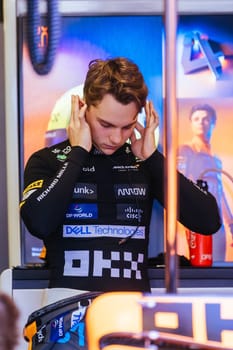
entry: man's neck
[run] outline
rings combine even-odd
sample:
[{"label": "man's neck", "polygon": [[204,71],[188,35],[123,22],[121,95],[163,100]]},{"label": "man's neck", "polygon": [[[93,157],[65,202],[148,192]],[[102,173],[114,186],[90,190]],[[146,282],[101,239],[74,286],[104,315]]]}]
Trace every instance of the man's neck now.
[{"label": "man's neck", "polygon": [[194,136],[191,141],[191,146],[196,152],[200,152],[211,153],[211,149],[210,140],[206,140],[200,137],[196,136]]}]

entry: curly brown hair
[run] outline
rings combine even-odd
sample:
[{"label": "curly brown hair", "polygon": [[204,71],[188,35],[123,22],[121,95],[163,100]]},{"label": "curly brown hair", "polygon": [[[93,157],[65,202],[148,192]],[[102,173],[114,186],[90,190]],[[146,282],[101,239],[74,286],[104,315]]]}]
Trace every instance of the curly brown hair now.
[{"label": "curly brown hair", "polygon": [[119,102],[125,105],[129,104],[131,102],[135,102],[138,108],[139,113],[144,105],[145,105],[148,93],[148,89],[146,85],[142,74],[136,64],[127,58],[118,57],[104,60],[100,59],[92,60],[89,64],[89,68],[84,85],[84,98],[88,106],[92,105],[97,106],[106,94],[110,94]]},{"label": "curly brown hair", "polygon": [[13,350],[18,343],[18,335],[19,337],[17,324],[19,316],[19,312],[12,298],[6,294],[2,292],[0,292],[0,350]]}]

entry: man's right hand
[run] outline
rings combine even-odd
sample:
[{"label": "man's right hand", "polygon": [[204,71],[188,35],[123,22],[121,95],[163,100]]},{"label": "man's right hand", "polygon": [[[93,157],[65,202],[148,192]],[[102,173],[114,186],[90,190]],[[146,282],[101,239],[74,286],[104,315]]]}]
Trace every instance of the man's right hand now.
[{"label": "man's right hand", "polygon": [[92,141],[90,128],[87,122],[86,123],[85,115],[87,107],[87,106],[81,98],[77,95],[72,95],[71,98],[71,116],[69,125],[67,130],[69,139],[71,146],[79,146],[83,148],[89,152],[91,149],[92,145]]}]

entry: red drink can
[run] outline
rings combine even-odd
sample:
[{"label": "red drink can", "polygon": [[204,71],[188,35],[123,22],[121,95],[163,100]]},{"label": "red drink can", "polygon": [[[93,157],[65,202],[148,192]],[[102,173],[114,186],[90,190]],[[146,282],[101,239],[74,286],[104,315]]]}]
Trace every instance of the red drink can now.
[{"label": "red drink can", "polygon": [[192,266],[201,267],[213,266],[212,265],[212,237],[213,236],[209,235],[208,236],[188,230],[186,230],[186,235],[188,243],[190,256],[190,262]]}]

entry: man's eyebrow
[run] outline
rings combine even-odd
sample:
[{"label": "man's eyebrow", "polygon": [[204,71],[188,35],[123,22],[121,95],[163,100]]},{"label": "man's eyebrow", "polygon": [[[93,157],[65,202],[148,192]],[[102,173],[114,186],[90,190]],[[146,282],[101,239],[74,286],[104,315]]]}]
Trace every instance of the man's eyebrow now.
[{"label": "man's eyebrow", "polygon": [[[117,126],[99,117],[97,117],[97,120],[100,122],[112,127],[116,127]],[[127,125],[124,125],[123,128],[132,126],[136,123],[137,119],[137,117],[135,117],[135,118],[132,122]]]}]

